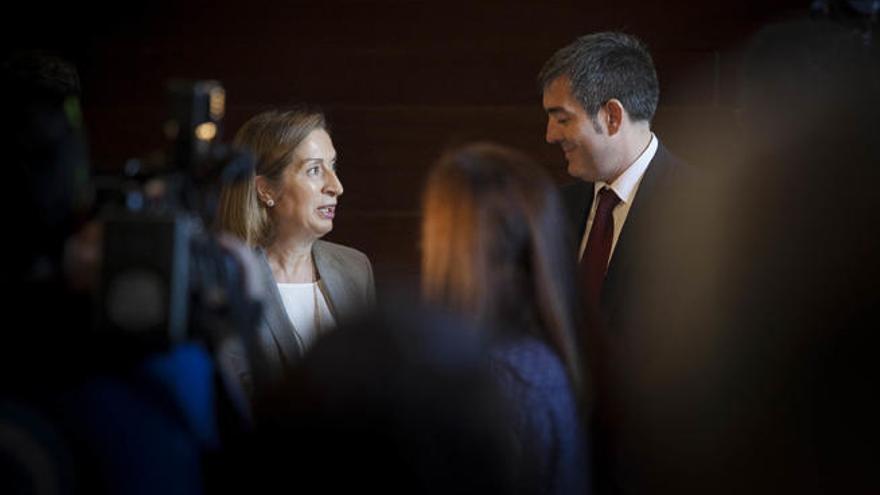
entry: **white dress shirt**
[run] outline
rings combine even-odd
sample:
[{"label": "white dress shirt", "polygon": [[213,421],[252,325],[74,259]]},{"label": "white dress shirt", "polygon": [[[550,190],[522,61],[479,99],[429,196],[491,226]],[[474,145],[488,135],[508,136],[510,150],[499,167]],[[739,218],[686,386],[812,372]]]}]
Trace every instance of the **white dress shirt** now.
[{"label": "white dress shirt", "polygon": [[594,194],[592,203],[583,237],[580,244],[579,259],[583,256],[598,204],[598,194],[601,189],[606,186],[613,190],[621,201],[614,209],[612,213],[614,224],[614,232],[611,249],[609,256],[609,264],[613,255],[619,237],[638,190],[641,181],[658,148],[659,141],[653,133],[647,147],[635,161],[612,183],[596,182],[594,186]]},{"label": "white dress shirt", "polygon": [[310,348],[319,335],[335,327],[335,320],[329,309],[324,292],[317,281],[310,283],[278,283],[277,285],[287,314],[293,324],[296,333],[300,342],[306,351]]}]

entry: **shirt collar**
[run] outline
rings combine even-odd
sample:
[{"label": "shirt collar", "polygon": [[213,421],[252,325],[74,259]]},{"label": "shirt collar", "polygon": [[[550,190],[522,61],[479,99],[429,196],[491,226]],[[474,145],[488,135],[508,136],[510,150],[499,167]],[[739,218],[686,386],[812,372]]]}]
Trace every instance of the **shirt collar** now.
[{"label": "shirt collar", "polygon": [[655,135],[652,132],[650,141],[647,147],[636,160],[633,164],[626,169],[613,183],[609,184],[602,182],[595,183],[594,188],[594,199],[602,187],[606,186],[613,190],[623,203],[631,204],[637,191],[638,185],[647,168],[657,151],[659,142]]}]

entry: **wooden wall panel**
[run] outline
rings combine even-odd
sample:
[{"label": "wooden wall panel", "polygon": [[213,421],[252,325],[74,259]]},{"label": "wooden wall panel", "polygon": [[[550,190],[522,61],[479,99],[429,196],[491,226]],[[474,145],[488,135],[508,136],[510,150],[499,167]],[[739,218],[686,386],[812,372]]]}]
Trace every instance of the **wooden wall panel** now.
[{"label": "wooden wall panel", "polygon": [[97,2],[34,4],[3,20],[29,28],[3,31],[5,48],[42,47],[58,50],[72,58],[80,68],[84,90],[83,101],[96,170],[118,170],[126,158],[142,155],[162,145],[161,124],[165,114],[164,82],[173,77],[221,80],[227,88],[229,107],[226,134],[228,139],[245,119],[264,108],[306,101],[322,105],[331,119],[346,191],[332,238],[361,248],[374,259],[379,285],[412,284],[417,272],[418,203],[426,172],[444,146],[473,139],[491,139],[515,146],[533,155],[560,183],[567,180],[560,150],[543,142],[544,120],[535,84],[536,73],[552,52],[582,33],[618,28],[641,36],[652,49],[661,80],[661,106],[654,126],[668,147],[699,166],[712,167],[713,157],[724,153],[735,121],[736,72],[743,41],[766,21],[807,10],[808,0],[700,2],[694,0],[542,1],[310,0],[196,1],[180,2],[161,1],[97,7]]}]

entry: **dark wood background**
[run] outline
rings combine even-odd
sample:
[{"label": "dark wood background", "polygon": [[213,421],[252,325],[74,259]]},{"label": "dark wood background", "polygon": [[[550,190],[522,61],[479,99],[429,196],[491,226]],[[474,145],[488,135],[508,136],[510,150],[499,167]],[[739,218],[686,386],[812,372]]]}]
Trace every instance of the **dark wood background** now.
[{"label": "dark wood background", "polygon": [[735,118],[737,68],[744,41],[763,24],[776,19],[806,14],[809,0],[706,2],[694,0],[541,1],[273,0],[174,2],[166,1],[106,5],[95,2],[24,5],[3,20],[5,49],[41,47],[58,51],[78,64],[83,86],[83,103],[94,169],[103,172],[118,170],[126,158],[143,155],[162,146],[161,125],[166,113],[164,83],[170,78],[217,79],[226,87],[229,108],[224,135],[229,139],[245,119],[265,108],[308,102],[322,106],[330,119],[345,190],[331,239],[363,250],[373,259],[379,291],[411,288],[417,279],[419,199],[427,169],[445,146],[473,139],[491,139],[529,152],[560,182],[567,180],[559,147],[544,144],[544,118],[534,77],[552,52],[585,32],[615,29],[637,34],[652,48],[661,83],[661,101],[654,129],[668,147],[697,166],[711,167],[712,157],[723,153]]}]

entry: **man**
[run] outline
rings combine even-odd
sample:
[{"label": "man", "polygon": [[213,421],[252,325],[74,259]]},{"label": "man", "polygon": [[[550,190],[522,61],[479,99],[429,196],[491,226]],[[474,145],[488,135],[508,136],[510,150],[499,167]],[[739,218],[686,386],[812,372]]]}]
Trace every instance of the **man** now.
[{"label": "man", "polygon": [[579,240],[580,277],[584,294],[585,322],[582,342],[591,373],[591,439],[597,492],[608,493],[620,489],[620,478],[614,474],[625,468],[626,411],[622,410],[625,378],[634,362],[627,342],[637,341],[645,323],[655,321],[658,274],[669,274],[667,266],[658,269],[670,247],[660,240],[670,237],[662,230],[673,228],[665,219],[685,167],[664,148],[650,127],[659,99],[658,81],[651,56],[645,46],[633,36],[613,31],[583,36],[556,52],[545,64],[538,77],[543,96],[543,106],[548,117],[546,136],[548,143],[560,145],[566,156],[568,173],[579,181],[563,189],[563,198]]},{"label": "man", "polygon": [[[649,220],[665,201],[685,167],[666,150],[652,131],[651,124],[659,99],[659,88],[652,58],[644,45],[635,37],[622,33],[604,32],[583,36],[556,52],[545,65],[539,75],[539,82],[543,91],[543,105],[548,117],[546,140],[562,147],[568,163],[567,172],[579,181],[563,189],[563,197],[579,240],[579,257],[583,265],[593,261],[599,267],[584,275],[591,279],[585,288],[587,304],[601,307],[602,319],[593,322],[613,331],[629,319],[625,300],[638,282],[632,257],[640,237],[653,236],[657,226]],[[600,201],[593,201],[606,189],[611,216],[606,220],[597,217]],[[607,227],[608,239],[598,238],[597,224]]]}]

